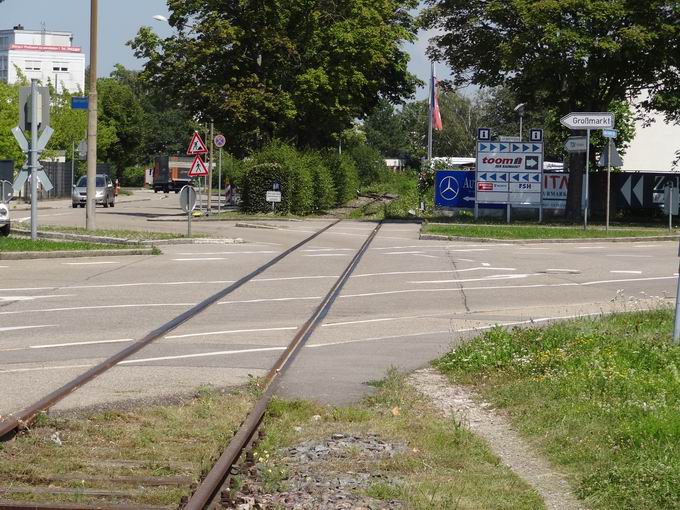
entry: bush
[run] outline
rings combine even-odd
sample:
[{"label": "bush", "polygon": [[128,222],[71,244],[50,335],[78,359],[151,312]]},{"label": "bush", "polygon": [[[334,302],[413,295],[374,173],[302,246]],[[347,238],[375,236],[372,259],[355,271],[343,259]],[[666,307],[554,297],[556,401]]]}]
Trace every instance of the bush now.
[{"label": "bush", "polygon": [[291,199],[291,173],[288,169],[276,163],[268,162],[270,163],[253,164],[247,169],[243,176],[242,183],[242,209],[247,213],[269,212],[272,208],[271,203],[266,201],[266,192],[271,191],[275,181],[280,182],[282,199],[281,203],[276,204],[277,211],[281,213],[288,213],[290,209]]},{"label": "bush", "polygon": [[380,153],[375,149],[365,144],[361,144],[353,147],[348,150],[350,156],[355,162],[361,184],[365,186],[377,183],[383,182],[389,178],[389,171]]},{"label": "bush", "polygon": [[[244,166],[242,162],[228,153],[224,152],[222,156],[222,189],[224,189],[228,181],[232,185],[236,184],[239,188],[243,187],[243,180]],[[219,172],[218,168],[213,168],[213,188],[217,188],[218,184]]]},{"label": "bush", "polygon": [[315,152],[309,152],[303,155],[303,163],[309,170],[312,176],[313,198],[313,211],[316,212],[326,211],[334,206],[336,202],[336,194],[333,179],[330,171],[325,162],[319,154]]},{"label": "bush", "polygon": [[333,181],[335,192],[335,204],[339,206],[355,198],[359,184],[359,180],[356,166],[353,159],[345,154],[341,155],[333,151],[326,154],[325,160]]},{"label": "bush", "polygon": [[121,185],[128,187],[140,187],[144,186],[145,172],[145,167],[129,167],[124,169],[121,181]]}]

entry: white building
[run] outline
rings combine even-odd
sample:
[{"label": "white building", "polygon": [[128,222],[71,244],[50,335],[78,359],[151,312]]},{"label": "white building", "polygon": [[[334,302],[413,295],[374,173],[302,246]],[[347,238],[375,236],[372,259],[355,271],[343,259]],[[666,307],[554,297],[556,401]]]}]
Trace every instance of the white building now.
[{"label": "white building", "polygon": [[17,68],[24,74],[29,81],[34,78],[40,80],[43,85],[50,83],[56,87],[57,91],[67,90],[73,93],[84,92],[85,84],[85,56],[80,47],[73,46],[73,35],[69,32],[56,32],[44,30],[25,30],[23,26],[19,25],[9,30],[0,30],[0,81],[13,84],[19,80],[19,74]]}]

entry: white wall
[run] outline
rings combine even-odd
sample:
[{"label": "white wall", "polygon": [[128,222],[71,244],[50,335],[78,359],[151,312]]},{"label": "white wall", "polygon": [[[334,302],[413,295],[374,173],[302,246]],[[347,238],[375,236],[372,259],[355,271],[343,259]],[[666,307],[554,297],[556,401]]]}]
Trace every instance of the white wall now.
[{"label": "white wall", "polygon": [[[653,115],[655,121],[650,127],[644,127],[641,121],[636,122],[636,135],[624,157],[624,170],[637,171],[669,171],[673,170],[672,162],[676,159],[675,152],[680,150],[680,126],[665,124],[662,115]],[[680,164],[676,169],[680,171]]]},{"label": "white wall", "polygon": [[78,53],[50,52],[18,50],[10,50],[8,54],[8,83],[15,83],[18,79],[17,72],[15,66],[19,67],[29,80],[34,78],[40,80],[44,86],[49,82],[56,84],[58,92],[62,92],[64,87],[71,92],[84,91],[85,81],[85,54]]}]

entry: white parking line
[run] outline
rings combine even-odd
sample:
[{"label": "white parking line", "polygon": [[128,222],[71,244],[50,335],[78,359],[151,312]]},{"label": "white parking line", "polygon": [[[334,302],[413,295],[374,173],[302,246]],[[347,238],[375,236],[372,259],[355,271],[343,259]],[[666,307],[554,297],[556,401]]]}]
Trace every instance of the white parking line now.
[{"label": "white parking line", "polygon": [[31,301],[41,299],[60,298],[67,297],[71,297],[75,295],[69,294],[67,295],[56,295],[34,296],[0,296],[0,302],[25,301]]},{"label": "white parking line", "polygon": [[97,261],[95,262],[62,262],[63,265],[71,265],[75,266],[86,265],[97,265],[114,264],[118,264],[121,262],[113,261]]},{"label": "white parking line", "polygon": [[652,258],[655,256],[649,255],[645,255],[625,254],[608,254],[605,256],[610,257],[619,257],[640,258]]},{"label": "white parking line", "polygon": [[57,325],[33,325],[29,326],[24,326],[4,327],[0,327],[0,332],[15,331],[19,330],[32,329],[48,328],[53,327],[57,327]]},{"label": "white parking line", "polygon": [[611,270],[610,273],[619,274],[642,274],[642,271],[638,271],[630,270],[631,271],[623,270]]}]

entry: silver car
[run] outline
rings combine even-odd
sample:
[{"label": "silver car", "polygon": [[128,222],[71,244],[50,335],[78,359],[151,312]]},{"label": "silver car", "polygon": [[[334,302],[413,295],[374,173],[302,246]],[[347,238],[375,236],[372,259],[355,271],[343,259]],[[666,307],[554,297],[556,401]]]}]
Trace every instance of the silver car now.
[{"label": "silver car", "polygon": [[[108,175],[100,174],[96,174],[96,204],[101,204],[105,207],[115,207],[115,195],[113,183]],[[72,193],[72,207],[85,207],[87,195],[87,176],[82,176],[74,186]]]},{"label": "silver car", "polygon": [[4,203],[0,198],[0,236],[5,236],[9,235],[10,231],[10,216],[9,205]]}]

